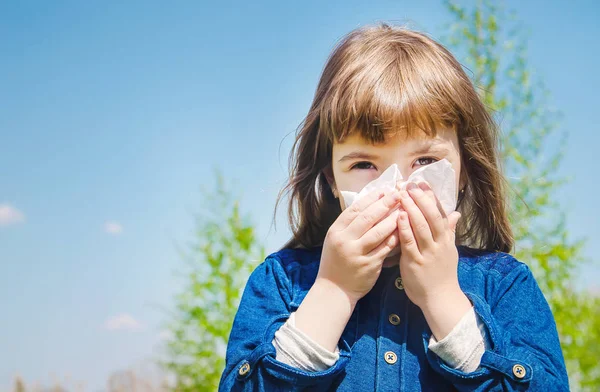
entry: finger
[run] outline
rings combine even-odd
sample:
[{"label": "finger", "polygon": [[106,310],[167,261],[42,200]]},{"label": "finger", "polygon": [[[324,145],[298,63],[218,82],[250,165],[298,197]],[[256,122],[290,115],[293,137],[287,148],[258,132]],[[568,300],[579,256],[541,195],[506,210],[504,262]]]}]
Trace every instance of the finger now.
[{"label": "finger", "polygon": [[408,214],[405,210],[399,213],[397,225],[398,225],[398,236],[400,243],[401,250],[402,254],[412,255],[416,255],[420,252],[410,224],[408,218]]},{"label": "finger", "polygon": [[399,241],[398,234],[397,230],[394,230],[394,232],[388,236],[385,240],[374,249],[365,256],[370,258],[374,258],[378,260],[384,261],[385,257],[397,246],[399,245]]},{"label": "finger", "polygon": [[399,210],[394,210],[386,217],[376,224],[363,235],[359,240],[359,241],[363,254],[370,252],[382,243],[387,238],[396,231],[397,225],[397,219],[399,214]]},{"label": "finger", "polygon": [[427,182],[421,182],[420,184],[419,182],[419,187],[428,195],[434,200],[438,209],[444,218],[447,218],[446,214],[441,203]]},{"label": "finger", "polygon": [[461,214],[459,211],[452,211],[448,217],[448,225],[453,235],[455,235],[456,231],[456,228],[459,218],[460,220]]},{"label": "finger", "polygon": [[[413,234],[417,242],[419,249],[423,250],[426,247],[433,242],[433,239],[429,224],[425,217],[411,196],[405,191],[401,192],[402,196],[402,205],[408,214],[409,222],[413,230]],[[412,188],[409,183],[407,189]]]},{"label": "finger", "polygon": [[399,192],[393,191],[373,203],[361,212],[355,218],[348,226],[345,230],[349,238],[356,239],[360,238],[387,215],[393,209],[397,207],[400,199]]},{"label": "finger", "polygon": [[[434,241],[438,241],[447,237],[447,222],[442,214],[436,202],[437,198],[431,189],[426,183],[423,182],[416,186],[407,187],[413,199],[427,221]],[[423,190],[431,191],[430,195]]]},{"label": "finger", "polygon": [[354,202],[340,213],[340,215],[333,225],[336,230],[343,230],[367,207],[384,196],[384,191],[376,189],[368,193],[360,199]]}]

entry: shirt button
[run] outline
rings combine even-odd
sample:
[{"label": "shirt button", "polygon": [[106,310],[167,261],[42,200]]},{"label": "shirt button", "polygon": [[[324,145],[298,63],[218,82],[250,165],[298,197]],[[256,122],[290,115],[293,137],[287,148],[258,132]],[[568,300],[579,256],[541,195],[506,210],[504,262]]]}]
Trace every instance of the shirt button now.
[{"label": "shirt button", "polygon": [[396,314],[390,314],[388,318],[389,322],[394,325],[399,325],[401,320],[400,321],[400,317]]},{"label": "shirt button", "polygon": [[246,362],[240,367],[238,372],[240,376],[243,376],[247,374],[250,370],[250,364],[247,362]]},{"label": "shirt button", "polygon": [[403,290],[404,288],[403,284],[402,279],[403,278],[400,277],[396,278],[395,283],[396,288],[400,290]]},{"label": "shirt button", "polygon": [[517,364],[513,366],[513,373],[517,378],[521,379],[525,377],[526,376],[526,372],[525,368],[521,365],[519,364]]},{"label": "shirt button", "polygon": [[397,356],[394,352],[390,351],[387,351],[384,355],[385,361],[389,364],[393,364],[397,362]]}]

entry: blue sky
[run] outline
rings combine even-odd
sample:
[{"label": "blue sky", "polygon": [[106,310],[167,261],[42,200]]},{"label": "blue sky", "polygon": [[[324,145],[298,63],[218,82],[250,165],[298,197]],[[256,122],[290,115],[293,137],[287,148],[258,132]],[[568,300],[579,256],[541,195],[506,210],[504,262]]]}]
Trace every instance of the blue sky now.
[{"label": "blue sky", "polygon": [[[334,1],[214,3],[187,1],[170,2],[141,2],[20,1],[0,3],[0,136],[0,306],[3,310],[0,340],[0,391],[7,389],[16,373],[31,381],[49,382],[54,378],[84,381],[89,390],[101,390],[110,372],[134,365],[160,353],[161,325],[172,297],[182,284],[175,272],[184,268],[175,247],[192,239],[193,213],[202,210],[201,186],[214,187],[213,167],[217,166],[239,189],[242,209],[252,217],[269,252],[276,250],[289,236],[282,208],[276,232],[269,228],[275,199],[287,173],[287,158],[293,133],[308,109],[324,62],[336,41],[355,27],[380,20],[406,22],[439,38],[450,17],[439,1]],[[593,202],[600,189],[596,158],[600,139],[596,118],[600,85],[598,73],[598,3],[590,1],[569,2],[508,1],[530,31],[529,57],[536,74],[551,92],[551,104],[563,113],[562,128],[569,132],[568,146],[560,174],[572,176],[572,181],[555,196],[569,214],[568,227],[574,238],[598,238],[600,215]],[[580,284],[592,288],[600,276],[599,267],[586,267]],[[592,258],[594,241],[590,241],[584,253]]]}]

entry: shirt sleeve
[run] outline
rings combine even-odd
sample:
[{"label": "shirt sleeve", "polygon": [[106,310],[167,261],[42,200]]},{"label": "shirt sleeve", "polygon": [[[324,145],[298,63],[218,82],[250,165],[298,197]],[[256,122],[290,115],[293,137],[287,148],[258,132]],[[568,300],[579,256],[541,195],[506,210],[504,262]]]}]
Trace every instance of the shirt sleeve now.
[{"label": "shirt sleeve", "polygon": [[490,289],[491,294],[487,300],[475,293],[464,291],[474,306],[474,311],[483,323],[491,346],[485,349],[480,361],[480,367],[472,372],[466,372],[448,365],[428,347],[432,333],[429,329],[423,333],[423,342],[428,360],[433,369],[447,379],[460,391],[488,391],[492,390],[519,391],[526,389],[538,391],[568,391],[569,387],[567,374],[555,322],[549,306],[529,268],[524,264],[519,264]]},{"label": "shirt sleeve", "polygon": [[276,351],[276,360],[286,363],[291,366],[311,372],[324,370],[334,365],[339,357],[339,347],[336,347],[334,352],[327,350],[304,333],[295,326],[295,312],[292,312],[288,319],[276,333],[273,341]]},{"label": "shirt sleeve", "polygon": [[251,274],[246,285],[233,322],[226,349],[225,367],[220,380],[218,392],[249,390],[254,391],[275,391],[280,390],[293,391],[307,388],[313,391],[327,391],[338,374],[344,370],[350,358],[350,346],[342,339],[338,342],[339,358],[333,366],[321,371],[308,371],[290,365],[277,359],[276,349],[272,343],[276,333],[289,317],[292,311],[290,304],[293,300],[291,283],[280,261],[275,256],[269,256]]},{"label": "shirt sleeve", "polygon": [[485,330],[485,326],[472,307],[462,318],[459,322],[446,337],[439,341],[432,334],[429,341],[429,349],[432,351],[450,366],[463,372],[469,373],[478,369],[481,358],[485,350],[490,348],[489,339]]}]

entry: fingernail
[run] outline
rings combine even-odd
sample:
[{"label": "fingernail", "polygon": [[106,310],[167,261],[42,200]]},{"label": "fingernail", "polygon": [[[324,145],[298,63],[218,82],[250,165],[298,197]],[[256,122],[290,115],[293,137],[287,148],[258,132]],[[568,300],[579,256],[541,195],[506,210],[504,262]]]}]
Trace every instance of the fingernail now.
[{"label": "fingernail", "polygon": [[431,190],[430,186],[425,182],[420,182],[419,185],[420,188],[425,191]]},{"label": "fingernail", "polygon": [[407,187],[408,190],[413,194],[418,194],[422,192],[422,191],[418,186],[418,185],[414,183],[410,183]]}]

